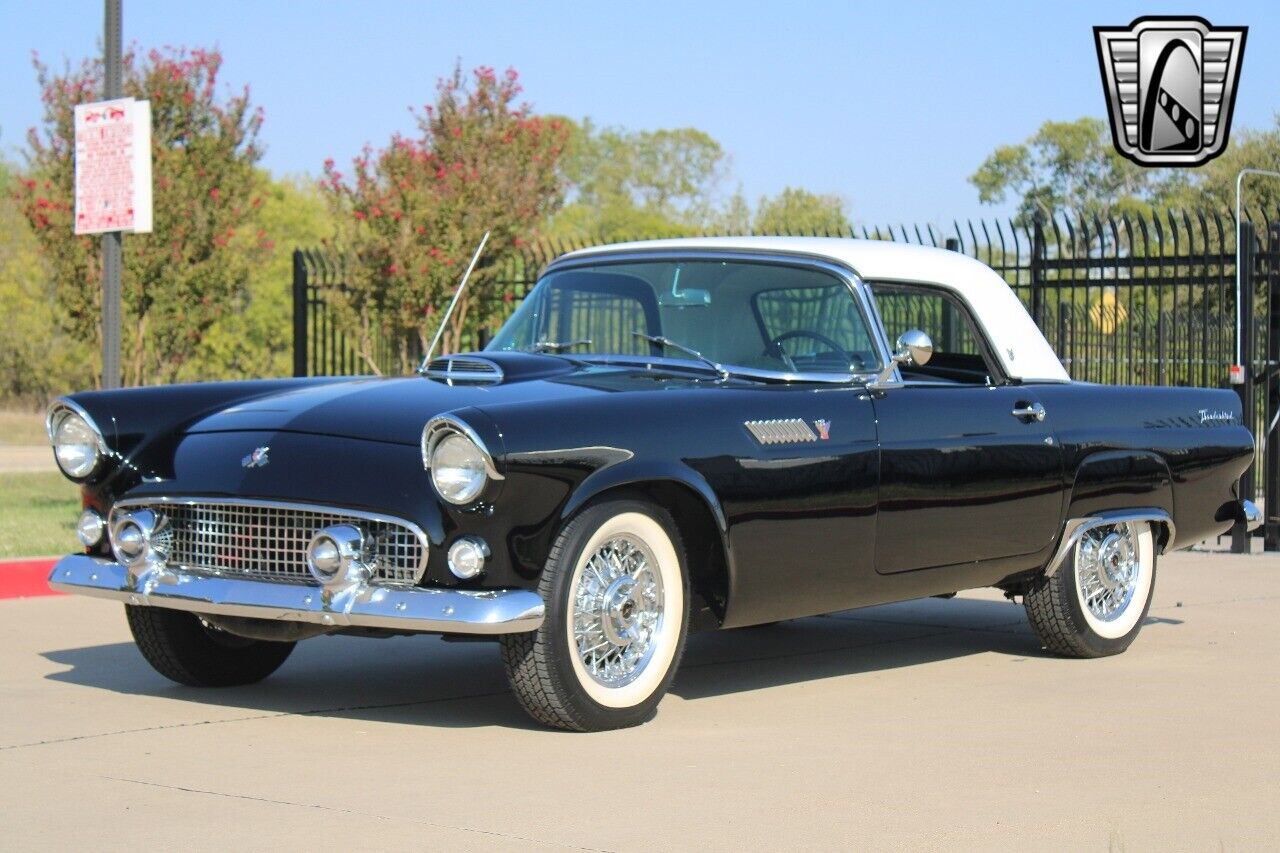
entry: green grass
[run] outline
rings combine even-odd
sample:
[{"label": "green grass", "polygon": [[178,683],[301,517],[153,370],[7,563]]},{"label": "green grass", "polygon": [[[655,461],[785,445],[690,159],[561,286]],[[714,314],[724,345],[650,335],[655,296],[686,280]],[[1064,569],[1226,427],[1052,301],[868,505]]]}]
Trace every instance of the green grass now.
[{"label": "green grass", "polygon": [[80,549],[75,532],[75,523],[81,507],[79,489],[59,474],[37,472],[33,473],[0,473],[0,558],[59,555]]},{"label": "green grass", "polygon": [[47,440],[42,413],[32,411],[10,410],[0,410],[0,446],[9,445],[47,445]]}]

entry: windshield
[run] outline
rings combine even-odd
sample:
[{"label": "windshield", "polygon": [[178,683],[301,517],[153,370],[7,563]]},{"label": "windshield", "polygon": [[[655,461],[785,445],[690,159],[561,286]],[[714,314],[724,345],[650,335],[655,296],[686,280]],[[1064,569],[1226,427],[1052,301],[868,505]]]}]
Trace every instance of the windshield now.
[{"label": "windshield", "polygon": [[880,366],[867,324],[849,285],[834,275],[816,269],[748,261],[663,260],[579,266],[545,275],[486,349],[538,351],[588,359],[594,356],[658,356],[773,372],[843,374],[873,372]]}]

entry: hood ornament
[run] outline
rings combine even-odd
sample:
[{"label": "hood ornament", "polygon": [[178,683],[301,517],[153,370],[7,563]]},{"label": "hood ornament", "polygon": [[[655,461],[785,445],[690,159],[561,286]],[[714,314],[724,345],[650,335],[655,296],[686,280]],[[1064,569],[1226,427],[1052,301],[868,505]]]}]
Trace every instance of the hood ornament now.
[{"label": "hood ornament", "polygon": [[245,469],[265,467],[269,462],[269,446],[257,447],[249,454],[242,458],[241,464]]}]

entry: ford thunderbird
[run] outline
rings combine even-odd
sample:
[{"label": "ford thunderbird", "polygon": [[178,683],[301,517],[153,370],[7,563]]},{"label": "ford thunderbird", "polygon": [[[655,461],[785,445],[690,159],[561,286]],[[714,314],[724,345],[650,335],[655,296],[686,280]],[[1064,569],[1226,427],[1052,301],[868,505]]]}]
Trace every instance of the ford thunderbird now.
[{"label": "ford thunderbird", "polygon": [[516,700],[542,724],[579,731],[626,727],[649,719],[673,680],[690,631],[728,629],[980,587],[995,587],[1020,600],[1045,650],[1086,659],[1125,651],[1139,633],[1151,602],[1158,556],[1260,518],[1237,488],[1255,447],[1230,390],[1102,386],[1072,381],[1013,291],[989,267],[957,253],[881,242],[808,238],[716,238],[619,244],[557,258],[484,352],[438,357],[407,378],[307,378],[82,392],[54,401],[46,421],[57,464],[84,492],[77,533],[84,549],[57,562],[49,581],[54,589],[120,601],[140,653],[160,674],[181,684],[208,687],[254,683],[281,667],[298,641],[321,635],[431,634],[496,640]]}]

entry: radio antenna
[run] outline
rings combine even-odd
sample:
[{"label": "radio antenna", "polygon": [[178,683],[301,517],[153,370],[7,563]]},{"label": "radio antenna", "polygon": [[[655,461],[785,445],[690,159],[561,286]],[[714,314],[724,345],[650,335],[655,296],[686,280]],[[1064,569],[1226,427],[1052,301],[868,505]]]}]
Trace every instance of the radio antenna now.
[{"label": "radio antenna", "polygon": [[484,248],[490,236],[490,232],[486,231],[477,247],[454,295],[442,319],[429,349],[426,354],[417,371],[420,375],[425,372],[434,352],[447,326],[449,320],[462,294]]}]

